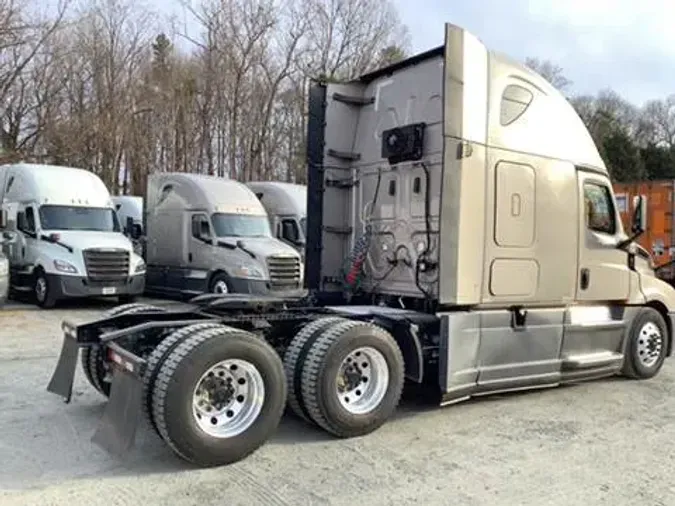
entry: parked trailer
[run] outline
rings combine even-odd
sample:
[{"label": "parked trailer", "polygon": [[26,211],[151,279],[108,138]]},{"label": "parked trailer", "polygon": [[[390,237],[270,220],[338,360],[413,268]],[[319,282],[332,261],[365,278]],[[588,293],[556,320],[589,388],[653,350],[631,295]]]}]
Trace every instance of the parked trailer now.
[{"label": "parked trailer", "polygon": [[639,197],[646,203],[647,213],[647,226],[644,234],[636,240],[645,253],[642,254],[650,256],[655,267],[657,276],[675,285],[675,197],[675,180],[650,180],[648,181],[641,181],[617,183],[613,185],[619,210],[624,226],[628,226],[636,203]]},{"label": "parked trailer", "polygon": [[346,84],[314,82],[309,92],[308,159],[308,205],[306,282],[311,295],[305,298],[210,294],[200,295],[179,311],[138,305],[122,306],[84,325],[65,322],[62,353],[48,389],[70,400],[78,350],[82,349],[82,367],[93,386],[110,399],[94,440],[109,451],[122,452],[131,446],[141,410],[177,455],[202,467],[236,462],[260,447],[278,426],[286,402],[297,416],[341,438],[369,434],[391,418],[399,401],[405,378],[438,391],[441,405],[495,392],[545,387],[615,375],[641,379],[656,376],[672,347],[675,289],[655,277],[645,261],[635,253],[634,240],[644,228],[644,205],[638,205],[634,217],[635,233],[628,237],[619,220],[608,172],[584,124],[566,99],[543,79],[519,63],[487,50],[476,37],[447,23],[445,45]]}]

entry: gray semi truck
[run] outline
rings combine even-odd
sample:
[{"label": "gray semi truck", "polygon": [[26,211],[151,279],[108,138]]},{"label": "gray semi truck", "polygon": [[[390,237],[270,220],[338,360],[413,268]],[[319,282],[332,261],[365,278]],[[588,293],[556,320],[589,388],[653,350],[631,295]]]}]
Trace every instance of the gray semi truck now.
[{"label": "gray semi truck", "polygon": [[293,248],[274,237],[265,209],[253,192],[245,185],[236,181],[208,175],[183,173],[155,173],[148,177],[144,223],[144,255],[147,265],[146,292],[166,295],[191,296],[206,293],[226,294],[231,293],[273,294],[288,296],[300,296],[306,293],[303,288],[301,255]]},{"label": "gray semi truck", "polygon": [[307,200],[307,186],[298,184],[278,181],[251,181],[246,184],[257,196],[267,212],[273,233],[278,239],[297,249],[304,258],[306,242],[306,230],[307,214],[306,210]]},{"label": "gray semi truck", "polygon": [[[12,239],[11,235],[4,232],[0,232],[0,307],[4,306],[9,296],[10,275],[9,270],[9,260],[4,253],[5,244]],[[7,212],[0,208],[0,231],[1,231],[7,226]]]},{"label": "gray semi truck", "polygon": [[89,323],[63,323],[64,345],[48,390],[70,400],[79,350],[83,369],[91,384],[110,399],[93,441],[110,451],[122,452],[131,447],[140,413],[179,457],[203,467],[239,461],[261,446],[274,433],[286,405],[300,418],[340,438],[367,435],[385,423],[397,409],[405,379],[435,392],[440,406],[495,392],[545,387],[616,375],[640,380],[655,377],[672,350],[675,289],[655,277],[646,260],[637,254],[634,240],[645,228],[644,204],[637,205],[630,231],[622,229],[607,169],[583,123],[565,98],[539,75],[507,57],[489,50],[475,37],[459,27],[446,24],[444,45],[346,83],[313,82],[309,95],[307,237],[305,280],[309,295],[300,299],[232,294],[205,294],[174,310],[138,305],[119,306]]}]

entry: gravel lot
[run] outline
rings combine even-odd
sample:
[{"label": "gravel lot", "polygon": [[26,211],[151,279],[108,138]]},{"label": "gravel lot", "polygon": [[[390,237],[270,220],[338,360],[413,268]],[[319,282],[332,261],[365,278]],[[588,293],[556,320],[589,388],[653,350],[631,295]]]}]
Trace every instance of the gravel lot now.
[{"label": "gravel lot", "polygon": [[407,397],[397,417],[379,431],[361,439],[338,441],[288,416],[275,436],[261,449],[243,462],[223,468],[204,470],[191,468],[176,458],[144,424],[139,431],[136,449],[125,462],[116,460],[89,442],[104,407],[104,399],[87,385],[79,368],[71,406],[45,391],[61,346],[60,321],[66,317],[84,321],[107,306],[92,304],[85,308],[43,311],[27,306],[11,305],[0,311],[0,504],[57,505],[229,505],[377,504],[490,505],[672,505],[675,500],[675,400],[672,395],[675,376],[675,358],[670,360],[656,379],[645,382],[609,380],[556,389],[488,398],[445,408],[430,407]]}]

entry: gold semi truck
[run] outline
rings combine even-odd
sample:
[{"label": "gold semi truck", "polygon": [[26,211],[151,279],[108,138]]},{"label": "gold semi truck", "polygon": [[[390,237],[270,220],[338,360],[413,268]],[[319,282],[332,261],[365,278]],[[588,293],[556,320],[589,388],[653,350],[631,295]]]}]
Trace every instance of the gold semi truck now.
[{"label": "gold semi truck", "polygon": [[369,434],[388,420],[396,410],[405,379],[436,392],[442,405],[481,395],[619,375],[639,380],[656,376],[672,349],[675,289],[655,277],[648,260],[639,255],[634,241],[644,229],[644,204],[637,202],[629,231],[622,227],[607,169],[582,121],[564,97],[541,77],[518,62],[490,50],[464,29],[447,23],[444,45],[346,83],[313,82],[309,96],[305,286],[310,294],[299,298],[230,294],[201,295],[178,309],[124,304],[88,323],[63,322],[64,340],[61,355],[48,389],[70,400],[78,353],[87,379],[110,400],[94,441],[110,451],[123,452],[132,445],[140,412],[179,457],[205,467],[239,461],[262,445],[276,429],[287,403],[296,415],[340,438]]}]

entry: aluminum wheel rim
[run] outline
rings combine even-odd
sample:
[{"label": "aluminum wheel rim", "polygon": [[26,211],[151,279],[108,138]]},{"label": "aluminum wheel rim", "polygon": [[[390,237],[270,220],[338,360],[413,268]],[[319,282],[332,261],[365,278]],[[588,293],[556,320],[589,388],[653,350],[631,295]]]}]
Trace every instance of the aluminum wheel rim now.
[{"label": "aluminum wheel rim", "polygon": [[46,281],[43,277],[38,277],[36,281],[35,292],[36,292],[36,296],[39,301],[43,301],[45,299],[46,295],[47,288]]},{"label": "aluminum wheel rim", "polygon": [[383,354],[374,348],[370,347],[362,347],[352,351],[342,362],[336,380],[336,394],[342,407],[351,414],[365,414],[377,408],[387,392],[389,381],[389,370],[387,362]]},{"label": "aluminum wheel rim", "polygon": [[220,280],[214,284],[213,292],[217,294],[226,294],[229,292],[226,281]]},{"label": "aluminum wheel rim", "polygon": [[256,367],[249,362],[238,359],[229,359],[219,362],[211,367],[201,376],[193,392],[193,416],[198,426],[207,434],[216,438],[229,438],[239,435],[250,427],[258,417],[262,410],[265,394],[264,382],[262,376]]},{"label": "aluminum wheel rim", "polygon": [[652,367],[659,359],[663,345],[663,337],[661,331],[657,325],[652,322],[648,322],[641,327],[638,337],[638,344],[637,348],[638,354],[638,358],[645,367]]}]

